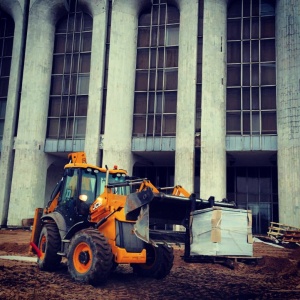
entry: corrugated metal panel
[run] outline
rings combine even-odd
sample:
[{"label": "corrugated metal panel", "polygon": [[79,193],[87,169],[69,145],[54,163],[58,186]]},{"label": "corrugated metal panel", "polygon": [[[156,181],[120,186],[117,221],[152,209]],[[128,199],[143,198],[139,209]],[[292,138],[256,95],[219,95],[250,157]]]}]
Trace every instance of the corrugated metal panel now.
[{"label": "corrugated metal panel", "polygon": [[57,140],[47,139],[46,138],[44,151],[48,153],[51,152],[69,152],[84,151],[84,145],[85,141],[84,139],[72,140]]},{"label": "corrugated metal panel", "polygon": [[229,151],[251,151],[255,150],[276,151],[277,149],[277,136],[227,136],[226,139],[226,150]]},{"label": "corrugated metal panel", "polygon": [[262,140],[262,149],[275,150],[277,150],[277,136],[265,136]]},{"label": "corrugated metal panel", "polygon": [[46,139],[45,144],[44,151],[47,152],[57,152],[58,146],[57,148],[58,142],[57,140],[52,140]]},{"label": "corrugated metal panel", "polygon": [[252,149],[250,150],[263,150],[261,149],[260,140],[260,136],[252,136],[251,141],[252,139]]},{"label": "corrugated metal panel", "polygon": [[137,137],[133,137],[132,140],[132,151],[175,151],[175,146],[176,138],[174,137],[147,137],[149,138],[141,137],[142,138]]}]

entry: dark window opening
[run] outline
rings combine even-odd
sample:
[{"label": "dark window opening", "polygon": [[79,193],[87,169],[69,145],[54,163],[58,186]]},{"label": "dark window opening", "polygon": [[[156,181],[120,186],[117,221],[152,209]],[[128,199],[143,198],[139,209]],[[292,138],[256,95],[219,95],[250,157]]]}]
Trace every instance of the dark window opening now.
[{"label": "dark window opening", "polygon": [[252,229],[254,233],[266,234],[268,230],[268,227],[271,221],[278,222],[279,219],[278,214],[278,198],[277,175],[277,167],[227,167],[227,198],[231,201],[235,201],[239,209],[250,209],[252,212]]},{"label": "dark window opening", "polygon": [[232,2],[228,8],[227,31],[227,67],[226,130],[228,135],[273,135],[277,133],[276,112],[276,64],[275,41],[275,5],[274,1],[264,0],[240,0]]},{"label": "dark window opening", "polygon": [[92,17],[84,12],[76,0],[71,2],[70,11],[68,15],[58,23],[56,28],[51,82],[48,117],[47,132],[47,138],[54,139],[83,139],[85,136],[89,87],[90,68],[92,33],[92,26],[93,22]]},{"label": "dark window opening", "polygon": [[13,19],[8,15],[1,11],[0,12],[0,139],[4,138],[3,137],[4,131],[4,126],[6,110],[9,82],[10,72],[12,57],[13,42],[14,36],[14,31],[15,25]]},{"label": "dark window opening", "polygon": [[164,1],[160,0],[154,2],[150,9],[143,12],[139,17],[137,47],[136,73],[134,106],[133,125],[133,136],[176,136],[176,115],[178,76],[178,55],[179,33],[179,11],[175,6],[169,5]]}]

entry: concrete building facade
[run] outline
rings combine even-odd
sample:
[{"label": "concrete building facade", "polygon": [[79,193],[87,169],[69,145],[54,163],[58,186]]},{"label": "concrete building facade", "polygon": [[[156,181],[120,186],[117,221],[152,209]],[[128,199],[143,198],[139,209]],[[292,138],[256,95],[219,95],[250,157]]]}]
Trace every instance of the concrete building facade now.
[{"label": "concrete building facade", "polygon": [[85,151],[89,162],[98,165],[119,166],[134,175],[147,177],[157,186],[181,185],[205,199],[213,195],[217,201],[226,198],[236,202],[238,207],[251,209],[253,213],[253,232],[265,233],[271,220],[300,227],[299,209],[300,149],[300,1],[294,0],[83,0],[0,0],[0,208],[1,226],[20,226],[22,219],[33,217],[34,209],[47,203],[52,190],[62,174],[63,165],[67,162],[67,154],[74,151]]}]

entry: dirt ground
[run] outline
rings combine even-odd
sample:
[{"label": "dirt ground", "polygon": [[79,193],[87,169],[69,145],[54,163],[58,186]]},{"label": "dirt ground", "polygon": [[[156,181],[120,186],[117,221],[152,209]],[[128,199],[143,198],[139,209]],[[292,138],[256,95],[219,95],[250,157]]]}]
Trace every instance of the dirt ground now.
[{"label": "dirt ground", "polygon": [[[97,287],[75,283],[70,277],[67,270],[66,264],[62,263],[59,271],[54,273],[40,271],[35,263],[0,259],[0,299],[6,300],[37,299],[82,299],[86,300],[97,299],[116,299],[120,300],[131,299],[251,299],[300,299],[300,246],[288,244],[281,248],[261,242],[254,242],[254,257],[261,257],[256,264],[247,264],[243,262],[234,262],[234,270],[219,263],[187,263],[182,260],[183,247],[175,246],[175,256],[174,265],[169,276],[162,280],[143,278],[133,274],[129,265],[121,265],[113,272],[105,285]],[[28,256],[29,241],[31,232],[27,230],[2,230],[0,232],[0,255],[17,255]]]}]

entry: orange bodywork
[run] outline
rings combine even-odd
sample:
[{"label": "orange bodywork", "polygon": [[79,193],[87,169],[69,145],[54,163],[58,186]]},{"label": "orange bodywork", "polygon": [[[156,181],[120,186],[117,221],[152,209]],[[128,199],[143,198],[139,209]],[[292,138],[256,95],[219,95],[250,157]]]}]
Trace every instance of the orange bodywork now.
[{"label": "orange bodywork", "polygon": [[35,210],[33,226],[32,227],[31,239],[30,240],[29,252],[36,252],[33,246],[32,245],[33,243],[36,247],[37,246],[39,238],[40,232],[42,225],[41,218],[43,213],[43,209],[41,208],[36,208]]},{"label": "orange bodywork", "polygon": [[[127,221],[124,208],[126,203],[127,195],[119,193],[114,187],[119,185],[105,185],[104,189],[101,194],[97,196],[93,202],[89,207],[89,220],[107,239],[111,247],[115,262],[118,263],[146,263],[146,250],[144,249],[139,252],[127,252],[125,248],[117,247],[118,231],[118,224],[122,224],[126,225],[126,230],[130,230],[129,234],[135,235],[134,226],[137,221]],[[106,173],[106,176],[117,174],[127,175],[126,170],[101,168],[96,166],[87,164],[86,156],[84,152],[78,152],[68,154],[69,163],[65,165],[65,169],[80,168],[97,170],[97,172]],[[52,213],[59,204],[60,191],[58,190],[56,195],[53,195],[53,199],[45,209],[38,208],[35,213],[33,229],[31,238],[31,242],[37,245],[42,225],[41,216]],[[153,194],[160,194],[162,190],[172,189],[172,195],[177,196],[183,195],[185,197],[191,196],[184,188],[178,185],[174,187],[158,189],[148,179],[142,179],[138,183],[137,193],[151,188]],[[81,253],[81,252],[90,251],[85,243],[80,243],[75,250],[75,257],[77,257],[76,252]],[[82,190],[88,190],[88,180],[85,184],[84,177],[81,183]],[[73,261],[74,265],[82,266],[79,262]],[[77,178],[74,177],[74,185],[77,186]],[[71,179],[67,184],[72,185]],[[86,268],[81,271],[86,273]],[[87,270],[90,267],[86,266]]]},{"label": "orange bodywork", "polygon": [[159,193],[160,191],[167,190],[172,190],[172,191],[171,195],[176,196],[182,196],[187,197],[187,198],[191,196],[191,193],[190,193],[180,185],[177,185],[173,187],[167,187],[158,189],[148,180],[143,180],[138,190],[139,192],[148,188],[150,188],[153,192],[154,193]]},{"label": "orange bodywork", "polygon": [[181,196],[181,195],[188,198],[189,197],[191,196],[191,192],[190,194],[186,189],[185,190],[182,186],[178,185],[174,187],[173,190],[172,195],[177,196]]},{"label": "orange bodywork", "polygon": [[75,164],[82,163],[86,164],[87,162],[85,152],[73,152],[75,153],[70,153],[68,156],[68,160],[69,158],[71,162],[72,161]]},{"label": "orange bodywork", "polygon": [[[100,220],[111,215],[104,224],[97,229],[103,234],[104,234],[111,246],[114,257],[116,263],[146,263],[146,249],[142,250],[142,252],[138,253],[127,252],[126,249],[118,247],[116,244],[117,230],[116,225],[116,221],[125,222],[134,224],[135,222],[127,221],[124,212],[124,207],[126,200],[127,195],[122,195],[114,194],[112,189],[108,188],[105,188],[104,193],[98,197],[90,207],[90,221],[96,223]],[[135,235],[134,230],[129,234]]]},{"label": "orange bodywork", "polygon": [[58,200],[60,193],[58,193],[55,197],[53,201],[51,203],[49,207],[47,207],[49,206],[45,207],[44,212],[46,214],[53,212],[55,208],[56,208],[58,204]]},{"label": "orange bodywork", "polygon": [[145,179],[146,180],[143,180],[138,190],[138,192],[142,191],[148,188],[150,188],[153,192],[154,193],[159,193],[159,191],[150,181]]}]

